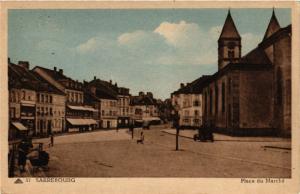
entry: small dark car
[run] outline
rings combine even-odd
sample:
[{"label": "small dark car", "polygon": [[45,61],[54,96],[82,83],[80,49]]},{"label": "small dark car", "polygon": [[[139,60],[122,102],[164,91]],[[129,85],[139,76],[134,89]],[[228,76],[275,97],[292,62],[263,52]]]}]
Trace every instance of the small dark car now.
[{"label": "small dark car", "polygon": [[194,141],[209,141],[213,142],[214,140],[212,129],[204,127],[200,127],[198,130],[198,133],[194,135]]}]

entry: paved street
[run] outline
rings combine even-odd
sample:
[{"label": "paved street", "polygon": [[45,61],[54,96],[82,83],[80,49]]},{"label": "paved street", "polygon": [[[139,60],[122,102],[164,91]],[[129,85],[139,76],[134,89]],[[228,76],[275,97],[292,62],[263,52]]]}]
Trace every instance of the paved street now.
[{"label": "paved street", "polygon": [[[245,139],[241,138],[233,139],[230,137],[216,134],[216,141],[212,143],[208,142],[194,142],[191,138],[181,137],[179,139],[180,151],[175,151],[175,137],[167,126],[156,126],[148,130],[144,130],[145,138],[144,144],[137,144],[136,140],[141,129],[135,129],[135,136],[133,141],[131,135],[127,133],[127,129],[104,131],[97,131],[93,132],[60,136],[55,137],[55,146],[50,148],[44,146],[50,154],[49,170],[44,173],[48,176],[92,177],[233,177],[291,177],[291,158],[290,143],[287,139],[273,138],[266,139],[257,138]],[[34,140],[41,141],[47,144],[49,139]],[[193,133],[185,130],[181,134]],[[169,130],[167,134],[164,130]]]}]

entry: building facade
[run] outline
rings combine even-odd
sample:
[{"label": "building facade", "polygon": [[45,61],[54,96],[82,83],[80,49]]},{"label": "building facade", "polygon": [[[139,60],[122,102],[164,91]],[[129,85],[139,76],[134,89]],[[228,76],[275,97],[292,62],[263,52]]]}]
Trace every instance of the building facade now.
[{"label": "building facade", "polygon": [[35,124],[36,128],[36,134],[40,136],[48,135],[52,133],[58,133],[63,132],[65,125],[65,94],[57,89],[51,85],[45,80],[40,76],[34,72],[32,72],[41,83],[37,88],[36,99],[36,120]]},{"label": "building facade", "polygon": [[8,75],[9,81],[8,85],[9,91],[9,117],[10,121],[9,130],[9,139],[21,138],[22,135],[35,134],[35,127],[36,93],[35,89],[32,84],[37,84],[38,80],[35,79],[30,73],[28,69],[29,65],[28,63],[22,63],[22,62],[17,65],[10,62],[10,59],[8,62]]},{"label": "building facade", "polygon": [[130,114],[133,119],[137,122],[143,122],[160,123],[159,112],[158,107],[157,100],[153,98],[153,94],[150,92],[145,93],[140,91],[138,96],[132,96],[130,102]]},{"label": "building facade", "polygon": [[98,111],[90,106],[84,104],[84,92],[83,83],[74,80],[64,75],[62,69],[57,70],[55,66],[53,70],[37,66],[33,70],[33,71],[61,92],[65,93],[65,111],[60,110],[57,114],[65,118],[65,123],[63,119],[61,126],[64,132],[73,131],[85,131],[94,129],[98,123],[93,119],[94,112]]},{"label": "building facade", "polygon": [[98,111],[99,111],[98,118],[98,124],[99,128],[117,128],[118,126],[118,112],[119,108],[117,104],[118,102],[118,95],[114,90],[109,87],[105,81],[98,79],[95,76],[94,79],[86,84],[86,87],[88,91],[93,98],[92,100],[94,104],[95,108],[99,108]]},{"label": "building facade", "polygon": [[125,127],[129,127],[130,121],[130,112],[129,114],[130,108],[130,97],[129,90],[128,88],[120,87],[121,88],[117,88],[118,92],[118,97],[117,95],[118,101],[117,105],[118,107],[118,127],[120,128]]},{"label": "building facade", "polygon": [[180,89],[172,93],[171,96],[172,106],[178,111],[179,117],[179,123],[180,127],[185,128],[198,128],[203,125],[202,101],[202,90],[205,82],[208,80],[209,76],[203,76],[198,79],[192,82],[185,85],[181,83]]},{"label": "building facade", "polygon": [[290,50],[291,38],[291,26],[281,29],[273,11],[271,19],[264,38],[258,46],[241,58],[241,39],[235,26],[229,11],[226,19],[218,42],[219,46],[219,61],[218,70],[210,79],[203,90],[203,117],[205,126],[214,128],[218,130],[240,135],[247,135],[279,134],[281,133],[290,134],[290,96],[291,54]]}]

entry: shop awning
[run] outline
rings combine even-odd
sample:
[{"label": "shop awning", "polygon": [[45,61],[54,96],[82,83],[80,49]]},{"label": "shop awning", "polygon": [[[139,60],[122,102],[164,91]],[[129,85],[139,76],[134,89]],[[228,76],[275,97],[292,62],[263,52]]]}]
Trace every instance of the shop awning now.
[{"label": "shop awning", "polygon": [[35,105],[35,101],[33,101],[21,100],[21,105],[24,106],[34,107]]},{"label": "shop awning", "polygon": [[12,125],[16,127],[18,130],[23,131],[27,131],[28,130],[22,123],[18,122],[12,122]]},{"label": "shop awning", "polygon": [[77,106],[68,105],[68,109],[69,108],[73,110],[75,110],[86,111],[96,112],[99,111],[91,107]]},{"label": "shop awning", "polygon": [[67,118],[66,120],[72,125],[80,126],[83,125],[90,125],[97,124],[97,122],[93,119],[79,119]]},{"label": "shop awning", "polygon": [[160,118],[158,117],[147,117],[142,119],[144,120],[142,121],[160,121]]}]

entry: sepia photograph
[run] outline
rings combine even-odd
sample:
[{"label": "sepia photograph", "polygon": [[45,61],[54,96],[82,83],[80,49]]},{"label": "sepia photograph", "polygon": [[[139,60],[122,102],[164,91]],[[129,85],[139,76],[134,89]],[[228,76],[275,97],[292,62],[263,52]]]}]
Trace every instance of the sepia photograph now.
[{"label": "sepia photograph", "polygon": [[60,8],[10,8],[6,10],[7,55],[5,59],[7,96],[7,125],[6,134],[7,160],[6,173],[12,184],[19,185],[43,182],[76,182],[78,178],[140,178],[203,178],[237,179],[240,184],[262,183],[267,184],[284,184],[293,178],[292,153],[293,148],[292,93],[293,58],[292,46],[294,37],[293,8],[289,6],[241,7],[228,5],[220,7],[192,7],[154,8],[148,7],[118,8]]}]

